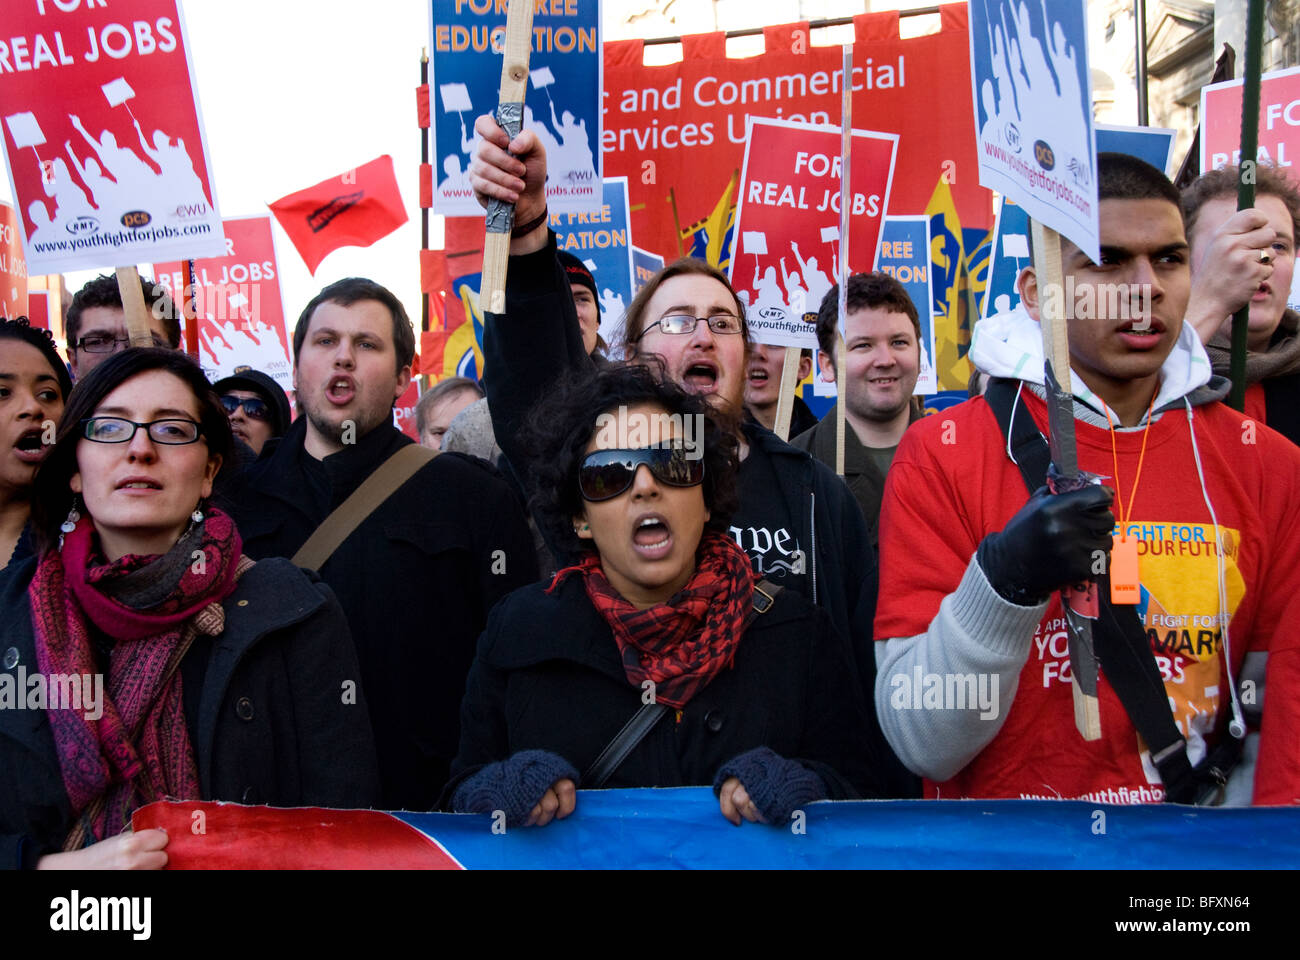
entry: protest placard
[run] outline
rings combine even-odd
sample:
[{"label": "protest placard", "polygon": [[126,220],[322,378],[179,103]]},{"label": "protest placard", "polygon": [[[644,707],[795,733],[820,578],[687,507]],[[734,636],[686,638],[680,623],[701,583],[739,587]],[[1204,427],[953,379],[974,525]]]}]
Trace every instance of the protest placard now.
[{"label": "protest placard", "polygon": [[[1257,162],[1275,165],[1294,181],[1300,184],[1300,169],[1295,166],[1300,154],[1300,67],[1262,74],[1260,84],[1260,105]],[[1201,91],[1201,170],[1206,171],[1240,163],[1243,80],[1234,80],[1203,87]],[[1300,309],[1300,271],[1296,271],[1288,301],[1290,309]]]},{"label": "protest placard", "polygon": [[[741,241],[729,264],[729,275],[739,295],[747,301],[750,332],[754,341],[817,350],[815,322],[807,322],[804,314],[813,313],[833,284],[840,242],[824,240],[826,229],[840,220],[840,131],[837,127],[751,117],[735,230]],[[851,175],[852,193],[850,251],[851,267],[855,272],[872,270],[890,190],[898,135],[854,130]]]},{"label": "protest placard", "polygon": [[1097,179],[1090,76],[1088,72],[1084,0],[1063,0],[1039,7],[1010,0],[991,0],[970,5],[971,82],[977,129],[980,183],[1014,199],[1036,220],[1070,240],[1095,261],[1099,259]]},{"label": "protest placard", "polygon": [[[537,134],[547,154],[547,201],[551,213],[590,211],[602,206],[601,110],[602,58],[599,0],[567,0],[562,4],[539,4],[533,15],[529,78],[522,125]],[[436,183],[432,210],[444,216],[483,216],[483,210],[474,198],[467,172],[477,137],[473,128],[476,117],[496,110],[506,23],[506,4],[463,0],[432,0],[432,128]]]},{"label": "protest placard", "polygon": [[621,326],[624,312],[633,295],[633,255],[629,223],[627,178],[605,179],[603,186],[603,203],[596,211],[589,213],[551,213],[550,225],[557,235],[557,247],[577,257],[591,270],[596,284],[600,316],[599,334],[611,347],[621,336]]},{"label": "protest placard", "polygon": [[638,247],[633,247],[634,289],[634,294],[639,291],[652,276],[664,267],[665,262],[663,257]]},{"label": "protest placard", "polygon": [[408,387],[396,401],[393,410],[393,421],[395,426],[414,441],[418,443],[420,439],[417,428],[416,409],[420,397],[419,377],[412,377]]},{"label": "protest placard", "polygon": [[0,317],[12,318],[27,314],[27,265],[22,246],[21,233],[14,208],[0,202]]},{"label": "protest placard", "polygon": [[184,257],[219,256],[223,249],[221,225],[179,0],[133,0],[127,12],[121,4],[8,3],[5,7],[6,66],[0,73],[0,116],[11,181],[25,237],[29,272],[47,274]]},{"label": "protest placard", "polygon": [[[277,263],[269,216],[225,219],[224,224],[226,256],[199,259],[195,261],[196,304],[199,323],[200,363],[212,381],[231,375],[237,366],[249,366],[270,376],[287,392],[292,391],[291,346],[284,316]],[[176,303],[180,303],[188,281],[186,265],[180,261],[154,264],[154,279],[166,285]]]},{"label": "protest placard", "polygon": [[929,219],[924,216],[887,216],[884,221],[876,263],[876,269],[893,277],[904,287],[917,310],[920,329],[920,371],[914,393],[924,395],[936,392],[938,388],[934,364],[935,346],[932,306]]}]

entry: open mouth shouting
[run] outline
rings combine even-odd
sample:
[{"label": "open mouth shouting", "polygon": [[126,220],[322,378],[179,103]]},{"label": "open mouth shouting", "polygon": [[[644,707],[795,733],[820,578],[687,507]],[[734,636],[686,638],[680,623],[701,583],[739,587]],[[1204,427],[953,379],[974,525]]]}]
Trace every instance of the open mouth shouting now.
[{"label": "open mouth shouting", "polygon": [[42,429],[37,426],[26,431],[19,436],[14,444],[14,452],[18,459],[24,463],[31,464],[39,464],[44,458],[49,449],[42,441]]},{"label": "open mouth shouting", "polygon": [[633,525],[632,542],[634,550],[639,557],[648,560],[657,560],[666,557],[672,549],[673,539],[669,524],[661,513],[645,513],[638,516]]},{"label": "open mouth shouting", "polygon": [[683,387],[689,392],[701,395],[711,394],[717,392],[717,386],[720,375],[720,369],[715,361],[704,359],[697,359],[688,363],[682,371],[680,380]]},{"label": "open mouth shouting", "polygon": [[356,383],[349,375],[336,375],[329,380],[325,394],[328,401],[337,406],[344,406],[350,403],[356,396]]}]

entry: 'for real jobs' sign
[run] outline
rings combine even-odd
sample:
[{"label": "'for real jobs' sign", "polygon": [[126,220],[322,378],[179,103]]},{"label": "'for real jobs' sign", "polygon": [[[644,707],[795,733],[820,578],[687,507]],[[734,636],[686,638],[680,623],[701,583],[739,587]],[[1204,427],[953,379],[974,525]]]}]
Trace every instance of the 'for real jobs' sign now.
[{"label": "'for real jobs' sign", "polygon": [[[747,306],[747,318],[753,341],[818,350],[814,313],[834,283],[839,253],[841,134],[838,127],[750,117],[735,230],[740,242],[733,249],[728,276]],[[850,266],[855,272],[872,270],[888,201],[898,140],[897,135],[855,130],[852,139],[850,185],[852,192],[849,246]]]},{"label": "'for real jobs' sign", "polygon": [[1073,242],[1096,263],[1099,259],[1097,169],[1087,56],[1084,0],[1056,0],[1051,4],[1033,5],[1014,0],[979,0],[969,5],[972,79],[981,184],[1013,199],[1033,218]]},{"label": "'for real jobs' sign", "polygon": [[[282,302],[270,217],[258,216],[224,220],[226,255],[195,260],[195,300],[200,318],[199,332],[201,364],[212,381],[234,374],[236,367],[249,366],[272,377],[287,392],[292,391],[291,355]],[[188,279],[183,262],[154,264],[154,279],[167,285],[175,301],[179,303]]]},{"label": "'for real jobs' sign", "polygon": [[0,50],[0,120],[13,190],[25,236],[29,272],[39,274],[220,254],[224,245],[179,0],[134,0],[130,2],[54,3],[47,0],[6,0]]},{"label": "'for real jobs' sign", "polygon": [[[1261,75],[1259,133],[1257,161],[1261,163],[1274,165],[1294,182],[1300,185],[1300,169],[1294,165],[1300,154],[1300,67]],[[1202,87],[1201,170],[1209,170],[1240,163],[1240,149],[1243,81],[1237,80]],[[1300,309],[1300,271],[1296,271],[1288,302],[1291,309]]]},{"label": "'for real jobs' sign", "polygon": [[[539,0],[533,20],[529,78],[522,126],[538,135],[547,156],[547,202],[551,213],[590,211],[602,206],[601,116],[602,58],[599,0]],[[501,0],[432,0],[433,38],[431,108],[436,165],[433,209],[444,216],[484,216],[484,211],[473,196],[467,172],[477,138],[473,128],[476,117],[497,108],[506,23],[506,3]]]}]

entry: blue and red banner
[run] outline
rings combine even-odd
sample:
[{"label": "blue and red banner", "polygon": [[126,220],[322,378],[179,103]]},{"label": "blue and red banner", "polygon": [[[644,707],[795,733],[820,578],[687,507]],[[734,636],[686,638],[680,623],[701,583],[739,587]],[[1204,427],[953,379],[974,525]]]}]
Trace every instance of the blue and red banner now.
[{"label": "blue and red banner", "polygon": [[159,802],[136,811],[133,828],[166,827],[170,869],[502,869],[761,868],[1030,869],[1186,869],[1186,851],[1196,849],[1196,869],[1293,868],[1300,859],[1300,808],[1217,808],[1016,800],[823,802],[810,804],[785,827],[745,824],[737,830],[723,818],[711,789],[695,788],[580,791],[575,814],[542,828],[505,828],[487,815],[266,808],[204,802]]}]

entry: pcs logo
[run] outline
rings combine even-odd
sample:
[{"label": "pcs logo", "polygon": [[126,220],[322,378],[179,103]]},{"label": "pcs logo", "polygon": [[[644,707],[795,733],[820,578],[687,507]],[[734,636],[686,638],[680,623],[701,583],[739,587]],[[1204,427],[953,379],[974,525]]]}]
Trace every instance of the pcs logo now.
[{"label": "pcs logo", "polygon": [[131,211],[122,215],[121,220],[122,225],[131,229],[137,229],[148,225],[152,222],[152,217],[148,212],[142,211]]},{"label": "pcs logo", "polygon": [[75,236],[81,236],[95,233],[100,229],[100,225],[97,219],[89,216],[79,216],[68,223],[65,228],[69,233]]},{"label": "pcs logo", "polygon": [[1035,159],[1042,168],[1049,171],[1053,169],[1056,165],[1054,153],[1049,144],[1042,140],[1036,140],[1034,144],[1034,151]]}]

